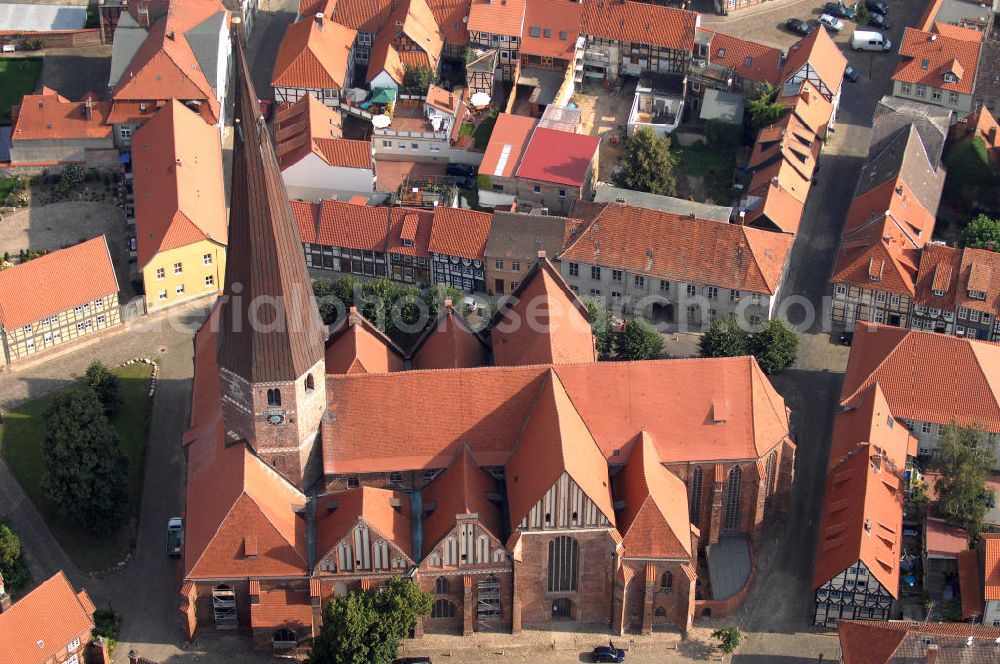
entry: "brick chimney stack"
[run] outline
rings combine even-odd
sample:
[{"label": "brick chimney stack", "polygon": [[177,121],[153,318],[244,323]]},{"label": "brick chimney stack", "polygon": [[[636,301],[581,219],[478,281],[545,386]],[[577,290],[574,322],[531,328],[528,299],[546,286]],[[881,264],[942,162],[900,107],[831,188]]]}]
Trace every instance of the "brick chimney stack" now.
[{"label": "brick chimney stack", "polygon": [[89,98],[85,100],[84,107],[84,115],[87,121],[92,121],[93,117],[93,101]]},{"label": "brick chimney stack", "polygon": [[12,605],[12,601],[9,595],[6,591],[4,581],[2,575],[0,575],[0,614],[10,609]]},{"label": "brick chimney stack", "polygon": [[938,652],[939,648],[936,644],[930,644],[927,646],[926,657],[926,664],[935,664],[938,656]]}]

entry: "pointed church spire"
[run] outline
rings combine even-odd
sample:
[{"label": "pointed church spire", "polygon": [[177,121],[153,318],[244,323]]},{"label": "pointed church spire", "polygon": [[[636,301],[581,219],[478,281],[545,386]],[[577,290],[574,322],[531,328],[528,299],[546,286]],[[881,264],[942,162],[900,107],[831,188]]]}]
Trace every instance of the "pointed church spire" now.
[{"label": "pointed church spire", "polygon": [[235,93],[233,155],[229,244],[220,326],[219,366],[251,383],[295,381],[323,358],[322,326],[303,258],[301,239],[294,221],[272,141],[261,113],[241,41],[234,29],[232,39],[235,67],[233,84]]}]

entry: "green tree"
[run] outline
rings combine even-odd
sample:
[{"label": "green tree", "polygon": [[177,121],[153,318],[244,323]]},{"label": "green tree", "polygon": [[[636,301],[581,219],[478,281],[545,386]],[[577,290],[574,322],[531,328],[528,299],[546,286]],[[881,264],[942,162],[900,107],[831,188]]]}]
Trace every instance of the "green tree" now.
[{"label": "green tree", "polygon": [[330,600],[324,611],[324,622],[319,635],[314,641],[308,664],[389,664],[395,657],[401,640],[407,637],[419,618],[430,613],[433,596],[420,590],[412,580],[396,576],[390,578],[383,588],[363,590]]},{"label": "green tree", "polygon": [[625,151],[618,163],[618,171],[614,175],[614,181],[617,186],[633,190],[671,196],[676,194],[676,182],[674,171],[677,159],[670,151],[671,142],[668,137],[659,137],[651,128],[638,128],[627,143]]},{"label": "green tree", "polygon": [[600,358],[606,358],[611,355],[613,348],[612,314],[606,305],[600,300],[594,297],[586,296],[581,298],[587,310],[593,334],[595,338],[597,351]]},{"label": "green tree", "polygon": [[785,106],[775,100],[776,95],[774,87],[769,83],[765,83],[757,96],[747,101],[746,106],[751,116],[751,123],[754,129],[759,129],[771,124],[780,118],[785,110]]},{"label": "green tree", "polygon": [[45,415],[44,470],[42,485],[48,496],[66,513],[74,516],[86,529],[99,533],[109,533],[123,522],[126,516],[129,461],[122,449],[117,433],[108,421],[97,395],[87,386],[58,395]]},{"label": "green tree", "polygon": [[971,220],[962,231],[960,241],[962,246],[967,247],[1000,251],[1000,219],[994,219],[981,214]]},{"label": "green tree", "polygon": [[20,540],[18,536],[8,524],[0,521],[0,573],[3,577],[8,592],[14,594],[19,590],[26,587],[30,579],[26,563],[23,558]]},{"label": "green tree", "polygon": [[736,320],[725,317],[714,320],[707,331],[702,335],[699,341],[699,350],[701,357],[731,357],[747,355],[749,351],[749,341],[747,332],[742,328]]},{"label": "green tree", "polygon": [[98,360],[94,360],[88,367],[85,373],[85,382],[95,393],[103,406],[106,416],[110,419],[116,417],[123,403],[123,399],[120,392],[119,379],[108,367]]},{"label": "green tree", "polygon": [[444,306],[445,301],[451,300],[453,308],[460,313],[463,317],[467,317],[471,313],[471,309],[464,301],[465,293],[451,286],[439,284],[430,288],[425,291],[424,299],[431,320],[435,320]]},{"label": "green tree", "polygon": [[120,615],[109,605],[107,608],[97,608],[94,614],[94,618],[95,626],[92,630],[92,636],[104,638],[108,645],[109,650],[112,654],[117,645],[119,629],[121,621]]},{"label": "green tree", "polygon": [[663,344],[663,338],[653,325],[643,318],[632,318],[626,322],[624,328],[617,341],[617,357],[622,360],[645,360],[658,358],[662,352]]},{"label": "green tree", "polygon": [[384,332],[388,331],[391,326],[392,307],[396,300],[402,293],[400,286],[383,277],[365,282],[362,288],[363,305],[360,310],[367,320]]},{"label": "green tree", "polygon": [[942,474],[935,484],[938,495],[938,512],[951,522],[967,529],[970,539],[977,538],[987,511],[989,497],[985,484],[994,458],[991,449],[981,442],[983,432],[973,428],[961,428],[951,424],[945,427],[938,451],[932,463]]},{"label": "green tree", "polygon": [[866,25],[870,17],[870,13],[864,2],[857,2],[855,6],[856,12],[854,20],[858,26],[862,26]]},{"label": "green tree", "polygon": [[761,329],[750,334],[748,342],[748,350],[756,359],[762,370],[769,375],[780,373],[794,362],[797,354],[798,344],[798,338],[796,333],[784,319],[774,319],[767,322]]},{"label": "green tree", "polygon": [[732,626],[715,630],[711,636],[719,641],[719,648],[726,654],[731,654],[738,648],[742,640],[742,635],[738,627]]},{"label": "green tree", "polygon": [[344,301],[340,298],[335,288],[335,284],[330,279],[320,278],[312,281],[313,291],[321,318],[325,324],[329,325],[335,323],[339,315],[344,315],[347,306]]},{"label": "green tree", "polygon": [[437,76],[436,72],[426,65],[405,65],[404,69],[403,84],[403,92],[411,94],[425,95],[431,85],[437,82]]}]

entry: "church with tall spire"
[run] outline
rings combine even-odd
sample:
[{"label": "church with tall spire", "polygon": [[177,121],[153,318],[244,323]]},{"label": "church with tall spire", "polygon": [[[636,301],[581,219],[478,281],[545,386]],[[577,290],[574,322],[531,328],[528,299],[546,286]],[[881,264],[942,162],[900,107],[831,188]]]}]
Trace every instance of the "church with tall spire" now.
[{"label": "church with tall spire", "polygon": [[272,140],[262,116],[243,48],[235,47],[234,133],[229,246],[224,291],[219,314],[219,374],[226,434],[231,441],[245,441],[263,459],[302,489],[316,477],[318,434],[325,408],[323,329],[302,255],[302,243],[294,221]]},{"label": "church with tall spire", "polygon": [[[434,596],[432,612],[418,620],[415,631],[460,634],[550,626],[555,621],[602,627],[613,634],[691,627],[695,614],[738,606],[738,599],[696,600],[695,587],[707,571],[704,551],[724,539],[749,555],[767,517],[784,505],[790,495],[795,457],[786,407],[752,357],[598,363],[588,311],[543,251],[482,333],[467,325],[448,300],[412,348],[404,350],[355,310],[329,336],[319,317],[298,233],[240,40],[234,34],[234,137],[228,260],[223,294],[195,338],[191,420],[182,440],[186,462],[183,580],[180,605],[188,640],[203,630],[239,630],[252,635],[256,647],[282,654],[305,651],[323,624],[323,606],[333,598],[379,586],[403,574]],[[725,587],[740,598],[741,580]]]}]

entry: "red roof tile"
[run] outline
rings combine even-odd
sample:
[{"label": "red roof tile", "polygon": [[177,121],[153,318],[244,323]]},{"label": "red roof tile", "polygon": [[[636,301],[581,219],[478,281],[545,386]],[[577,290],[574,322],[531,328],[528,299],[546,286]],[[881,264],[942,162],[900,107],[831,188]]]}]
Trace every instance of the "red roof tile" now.
[{"label": "red roof tile", "polygon": [[537,119],[501,113],[497,119],[479,170],[481,174],[490,176],[513,177],[515,171],[520,163],[523,154],[537,123]]},{"label": "red roof tile", "polygon": [[[388,228],[389,208],[354,204],[332,200],[325,200],[320,203],[297,203],[292,209],[304,243],[316,244],[362,250],[384,252]],[[315,230],[311,231],[307,230],[314,219],[316,220]]]},{"label": "red roof tile", "polygon": [[391,208],[389,226],[387,252],[396,254],[420,257],[429,257],[429,246],[433,222],[433,212],[425,210],[404,208]]},{"label": "red roof tile", "polygon": [[982,572],[979,565],[978,552],[974,549],[965,549],[958,554],[959,589],[961,600],[963,619],[969,619],[982,616],[984,608],[983,595]]},{"label": "red roof tile", "polygon": [[263,591],[259,593],[257,602],[252,602],[250,606],[251,614],[251,628],[272,631],[282,628],[295,630],[302,634],[311,634],[313,628],[311,599],[308,591],[287,589],[281,587]]},{"label": "red roof tile", "polygon": [[583,9],[581,3],[564,0],[525,0],[525,11],[519,53],[568,60],[572,60],[575,54],[577,38],[579,37]]},{"label": "red roof tile", "polygon": [[469,40],[468,30],[466,25],[470,12],[471,0],[426,0],[443,37],[445,43],[451,46],[465,46]]},{"label": "red roof tile", "polygon": [[587,35],[624,42],[666,47],[688,52],[694,49],[698,13],[648,3],[629,0],[622,2],[610,2],[599,0],[585,0],[581,32]]},{"label": "red roof tile", "polygon": [[88,635],[78,655],[89,641],[90,630],[94,627],[93,615],[94,607],[86,591],[76,593],[63,572],[59,571],[28,594],[14,603],[12,607],[0,614],[0,643],[4,643],[0,660],[7,664],[42,664],[66,655],[67,645],[82,635]]},{"label": "red roof tile", "polygon": [[986,601],[995,601],[1000,600],[1000,533],[980,533],[981,545],[984,550],[984,570],[984,597]]},{"label": "red roof tile", "polygon": [[685,483],[661,464],[657,451],[646,433],[641,432],[633,448],[625,469],[615,477],[616,499],[625,501],[625,506],[619,511],[618,528],[624,535],[623,543],[627,557],[690,559],[693,553],[687,491]]},{"label": "red roof tile", "polygon": [[782,81],[786,81],[790,79],[805,66],[810,67],[829,89],[834,97],[840,90],[843,82],[843,76],[848,62],[826,30],[815,30],[794,44],[789,50],[787,54],[781,77]]},{"label": "red roof tile", "polygon": [[11,330],[118,292],[119,287],[105,236],[102,235],[69,248],[58,250],[0,271],[0,323],[7,330]]},{"label": "red roof tile", "polygon": [[800,224],[804,206],[800,199],[804,199],[805,193],[794,194],[784,187],[780,179],[775,181],[766,177],[770,174],[766,171],[760,171],[754,178],[761,182],[757,189],[750,188],[749,195],[760,199],[744,219],[745,224],[767,229],[775,229],[784,233],[793,234],[797,233]]},{"label": "red roof tile", "polygon": [[373,373],[386,373],[394,371],[402,371],[405,367],[403,352],[392,341],[352,307],[344,324],[331,335],[326,347],[325,358],[325,370],[327,374]]},{"label": "red roof tile", "polygon": [[[317,551],[320,557],[336,555],[335,548],[361,521],[382,538],[391,543],[412,561],[418,558],[412,551],[411,521],[409,496],[404,492],[368,487],[361,487],[318,498],[317,512]],[[378,537],[372,537],[373,544]]]},{"label": "red roof tile", "polygon": [[[841,620],[838,625],[843,664],[895,664],[923,662],[929,660],[927,645],[932,642],[939,646],[937,662],[941,664],[950,664],[969,661],[992,661],[1000,649],[994,642],[1000,635],[1000,628],[959,622],[941,623],[904,620],[895,621]],[[977,652],[971,651],[966,642],[969,638],[973,639]]]},{"label": "red roof tile", "polygon": [[499,542],[503,534],[502,510],[497,503],[489,499],[489,495],[499,497],[499,482],[479,466],[468,446],[462,446],[453,462],[420,492],[425,510],[431,505],[435,506],[434,511],[424,517],[422,534],[424,555],[435,547],[446,535],[456,528],[456,516],[475,515],[479,523]]},{"label": "red roof tile", "polygon": [[492,221],[490,214],[463,209],[438,206],[434,211],[433,223],[428,248],[431,253],[440,254],[478,260],[482,260],[485,245]]},{"label": "red roof tile", "polygon": [[426,177],[445,176],[447,167],[446,163],[436,162],[390,161],[382,159],[375,162],[376,174],[376,190],[380,192],[397,192],[402,184],[410,180]]},{"label": "red roof tile", "polygon": [[[505,464],[549,366],[491,367],[445,371],[411,371],[390,375],[328,376],[328,404],[335,417],[324,422],[324,466],[327,473],[371,472],[445,467],[463,444],[468,443],[480,464],[485,466]],[[552,367],[606,457],[630,443],[640,431],[646,430],[664,462],[761,458],[788,438],[788,416],[784,403],[751,357],[562,365]],[[462,401],[464,408],[413,419],[412,412],[428,412],[427,394],[437,395],[433,405]],[[725,422],[711,418],[713,402],[725,398],[730,408]],[[376,409],[383,415],[375,420],[363,415]],[[394,403],[393,409],[383,409],[384,403]]]},{"label": "red roof tile", "polygon": [[413,369],[453,369],[486,366],[488,357],[488,347],[479,335],[469,327],[462,316],[446,303],[436,323],[428,327],[411,352]]},{"label": "red roof tile", "polygon": [[[275,147],[281,168],[285,169],[310,154],[316,154],[330,163],[322,148],[325,141],[342,138],[342,118],[339,111],[330,108],[308,93],[292,104],[283,104],[276,110],[274,123]],[[370,142],[369,147],[368,162],[371,167]]]},{"label": "red roof tile", "polygon": [[757,82],[768,82],[777,87],[779,83],[783,55],[780,49],[712,30],[699,29],[711,35],[709,58],[713,64],[735,68],[737,75],[744,79]]},{"label": "red roof tile", "polygon": [[[373,35],[386,25],[394,5],[393,0],[328,0],[326,7],[326,16],[340,24],[364,33]],[[299,0],[303,2],[308,0]]]},{"label": "red roof tile", "polygon": [[[1000,310],[1000,253],[983,249],[965,248],[962,253],[962,259],[958,274],[958,281],[956,295],[956,303],[960,306],[994,314]],[[985,294],[984,299],[970,297],[970,291]]]},{"label": "red roof tile", "polygon": [[958,276],[963,252],[959,249],[933,243],[924,246],[920,254],[920,261],[917,276],[915,301],[926,306],[948,310],[954,310]]},{"label": "red roof tile", "polygon": [[539,126],[534,131],[525,149],[515,176],[543,182],[580,187],[584,186],[592,173],[591,167],[597,158],[601,137],[559,131]]},{"label": "red roof tile", "polygon": [[172,100],[134,134],[132,146],[135,198],[136,235],[139,267],[144,268],[158,253],[207,239],[225,247],[228,241],[228,225],[220,137],[216,128],[208,125],[195,113],[176,100]]},{"label": "red roof tile", "polygon": [[[980,43],[935,33],[906,28],[899,49],[900,60],[891,80],[933,87],[965,94],[972,94],[979,60]],[[954,82],[945,81],[944,75],[949,72],[954,73],[959,79]]]},{"label": "red roof tile", "polygon": [[558,376],[552,369],[548,369],[542,377],[541,385],[521,432],[516,446],[506,464],[505,475],[507,479],[510,530],[516,530],[532,508],[565,473],[596,506],[611,525],[615,523],[609,483],[607,462]]},{"label": "red roof tile", "polygon": [[491,325],[491,336],[495,365],[500,366],[583,363],[596,361],[594,338],[586,309],[546,257],[540,257],[534,263],[517,288],[498,308]]},{"label": "red roof tile", "polygon": [[[107,123],[107,117],[110,111],[110,104],[92,101],[72,102],[46,87],[41,94],[24,96],[20,104],[12,109],[12,140],[15,144],[19,140],[56,139],[103,139],[111,137],[112,127]],[[91,112],[90,119],[87,118],[88,104]]]},{"label": "red roof tile", "polygon": [[525,0],[508,0],[504,2],[499,2],[495,0],[472,0],[468,21],[468,30],[475,32],[485,32],[493,34],[521,37],[525,10]]},{"label": "red roof tile", "polygon": [[[876,381],[880,384],[894,417],[946,424],[956,421],[960,426],[979,425],[990,431],[1000,431],[1000,345],[932,333],[871,324],[858,323],[844,379],[841,400],[846,406],[855,403],[866,388]],[[935,362],[928,362],[926,358],[935,358]]]},{"label": "red roof tile", "polygon": [[965,529],[949,523],[939,518],[928,517],[925,522],[926,530],[925,549],[928,555],[953,559],[957,560],[961,552],[968,550],[969,535]]},{"label": "red roof tile", "polygon": [[314,89],[341,89],[345,86],[350,54],[356,37],[357,31],[326,19],[321,23],[310,17],[289,25],[279,47],[270,84],[276,87],[284,87]]}]

